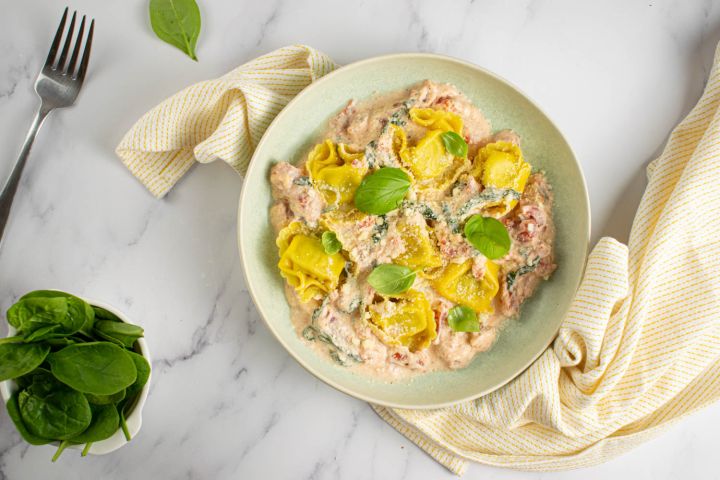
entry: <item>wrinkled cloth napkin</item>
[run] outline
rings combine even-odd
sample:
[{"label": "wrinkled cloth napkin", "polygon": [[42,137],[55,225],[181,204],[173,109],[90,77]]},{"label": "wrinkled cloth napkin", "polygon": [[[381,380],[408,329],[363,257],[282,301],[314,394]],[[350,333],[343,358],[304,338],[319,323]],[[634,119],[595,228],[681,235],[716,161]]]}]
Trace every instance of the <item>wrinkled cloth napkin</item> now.
[{"label": "wrinkled cloth napkin", "polygon": [[[635,218],[628,247],[610,238],[602,238],[590,254],[582,283],[555,341],[533,365],[505,387],[474,401],[439,410],[409,410],[374,407],[381,417],[452,471],[462,475],[469,461],[527,470],[558,470],[594,465],[633,448],[689,414],[720,399],[720,55],[718,51],[703,97],[689,115],[674,129],[662,155],[648,166],[648,185]],[[242,174],[253,149],[271,119],[303,87],[336,67],[328,57],[304,45],[280,49],[246,64],[220,78],[189,87],[149,111],[127,134],[116,151],[128,168],[158,197],[166,193],[195,160],[206,163],[220,157]]]}]

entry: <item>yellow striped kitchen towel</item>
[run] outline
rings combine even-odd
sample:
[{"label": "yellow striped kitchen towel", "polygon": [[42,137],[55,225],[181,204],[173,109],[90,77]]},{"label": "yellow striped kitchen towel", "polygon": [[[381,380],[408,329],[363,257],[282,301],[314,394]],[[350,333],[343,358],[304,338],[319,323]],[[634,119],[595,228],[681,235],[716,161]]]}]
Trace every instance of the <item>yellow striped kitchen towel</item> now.
[{"label": "yellow striped kitchen towel", "polygon": [[[451,470],[461,475],[469,461],[528,470],[557,470],[597,464],[638,445],[686,415],[720,398],[720,133],[720,70],[717,53],[715,64],[701,101],[673,132],[664,151],[648,168],[649,183],[635,219],[628,248],[612,239],[602,239],[591,253],[581,286],[554,344],[530,367],[510,384],[480,399],[442,410],[418,411],[374,407],[383,418]],[[277,112],[306,85],[336,67],[330,59],[309,47],[295,46],[278,50],[242,66],[219,79],[191,86],[150,111],[127,134],[116,151],[128,167],[156,196],[163,196],[196,160],[206,162],[221,158],[242,174],[261,135]]]},{"label": "yellow striped kitchen towel", "polygon": [[192,85],[164,101],[144,115],[123,138],[115,151],[131,172],[157,197],[163,197],[195,162],[208,163],[218,159],[225,161],[240,174],[244,174],[256,144],[275,115],[299,92],[310,83],[333,70],[337,66],[324,54],[307,46],[297,45],[279,49],[245,64],[217,79]]},{"label": "yellow striped kitchen towel", "polygon": [[720,46],[701,101],[672,133],[662,155],[648,166],[649,182],[634,221],[628,247],[604,237],[590,255],[582,283],[553,345],[526,371],[505,387],[477,400],[441,410],[415,411],[374,407],[381,417],[451,470],[461,475],[470,461],[518,469],[539,471],[577,468],[597,464],[633,448],[685,416],[720,399]]}]

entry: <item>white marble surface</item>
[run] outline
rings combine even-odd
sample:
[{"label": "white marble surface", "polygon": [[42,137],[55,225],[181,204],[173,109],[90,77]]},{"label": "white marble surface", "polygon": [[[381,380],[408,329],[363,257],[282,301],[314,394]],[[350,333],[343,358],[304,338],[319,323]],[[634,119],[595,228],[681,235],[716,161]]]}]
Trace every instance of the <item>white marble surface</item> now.
[{"label": "white marble surface", "polygon": [[[113,303],[145,327],[154,359],[154,380],[141,433],[128,447],[106,457],[82,458],[68,451],[57,464],[50,464],[51,447],[29,447],[20,441],[6,414],[0,410],[0,479],[107,478],[169,478],[408,479],[453,478],[449,473],[379,419],[369,407],[318,382],[292,361],[263,325],[246,291],[235,241],[236,207],[241,181],[228,167],[218,164],[195,168],[163,202],[153,199],[113,156],[114,147],[136,118],[159,101],[192,82],[219,75],[253,57],[289,43],[306,43],[327,52],[341,64],[387,52],[428,51],[459,56],[488,68],[511,80],[540,104],[566,134],[583,164],[591,195],[594,240],[606,234],[626,241],[632,218],[644,186],[644,165],[658,153],[668,134],[699,97],[720,33],[720,3],[708,1],[591,2],[534,0],[517,1],[274,1],[200,0],[204,24],[198,47],[198,64],[153,37],[146,12],[147,0],[73,0],[71,6],[98,19],[89,79],[76,107],[51,115],[35,144],[0,254],[0,308],[5,309],[22,293],[36,288],[59,288]],[[36,103],[31,85],[44,58],[64,2],[45,0],[4,1],[0,24],[0,175],[5,176],[15,159]],[[720,478],[717,468],[720,404],[684,420],[661,437],[607,464],[577,472],[532,475],[473,464],[465,478],[632,478],[637,479]]]}]

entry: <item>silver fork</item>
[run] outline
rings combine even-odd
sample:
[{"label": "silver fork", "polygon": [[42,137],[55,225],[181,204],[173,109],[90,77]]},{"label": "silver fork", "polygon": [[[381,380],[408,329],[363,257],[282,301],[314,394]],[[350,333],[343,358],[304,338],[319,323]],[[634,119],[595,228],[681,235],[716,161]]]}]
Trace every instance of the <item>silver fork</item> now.
[{"label": "silver fork", "polygon": [[18,159],[0,195],[0,239],[1,241],[7,223],[15,194],[32,145],[37,133],[45,118],[53,109],[71,106],[74,102],[81,88],[87,70],[91,49],[94,27],[94,19],[91,20],[85,44],[79,66],[76,70],[77,61],[80,53],[86,22],[86,16],[82,17],[78,33],[75,38],[75,44],[68,62],[68,56],[72,42],[77,12],[73,13],[59,58],[57,54],[63,34],[68,14],[68,8],[66,8],[56,33],[46,61],[34,85],[36,92],[40,98],[41,104],[30,128]]}]

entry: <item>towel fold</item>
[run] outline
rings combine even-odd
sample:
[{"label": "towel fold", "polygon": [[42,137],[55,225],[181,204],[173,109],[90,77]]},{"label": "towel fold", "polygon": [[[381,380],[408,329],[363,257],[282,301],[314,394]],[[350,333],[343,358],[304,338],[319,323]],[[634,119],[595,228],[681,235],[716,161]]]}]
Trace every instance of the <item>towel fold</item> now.
[{"label": "towel fold", "polygon": [[116,153],[131,172],[157,197],[163,197],[195,162],[207,163],[220,159],[232,166],[240,175],[244,175],[255,147],[272,120],[286,104],[306,86],[337,67],[325,54],[306,46],[298,45],[279,49],[245,64],[217,79],[201,82],[184,89],[161,103],[145,114],[126,134],[116,149]]}]

